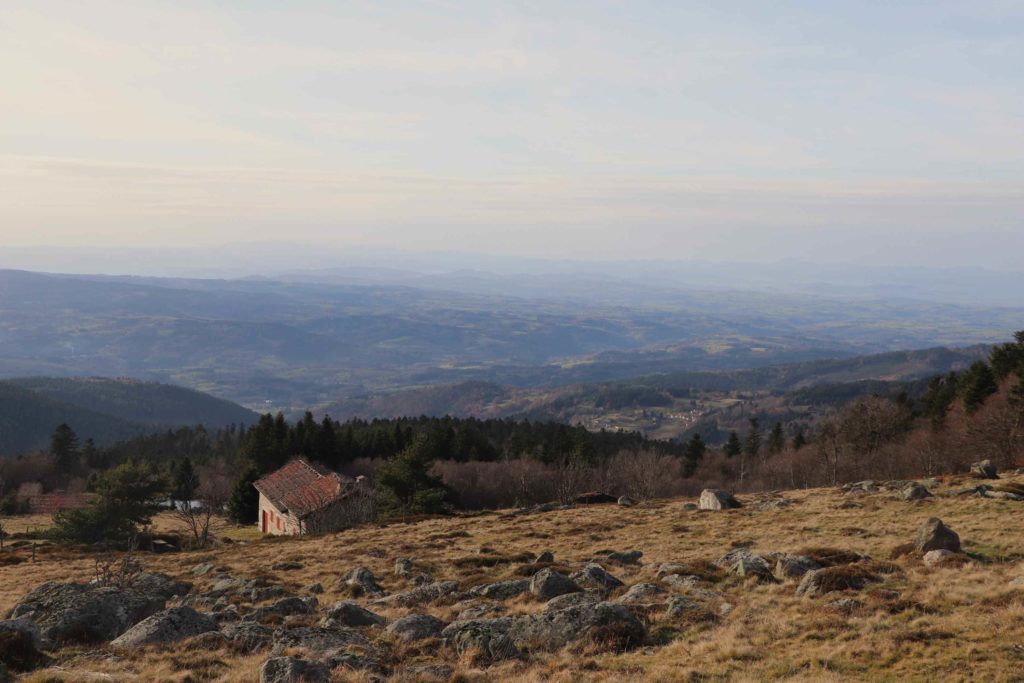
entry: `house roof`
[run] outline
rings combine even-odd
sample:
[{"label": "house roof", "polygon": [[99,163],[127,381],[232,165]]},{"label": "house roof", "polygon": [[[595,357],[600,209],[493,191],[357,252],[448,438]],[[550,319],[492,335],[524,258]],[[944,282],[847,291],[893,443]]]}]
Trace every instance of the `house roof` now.
[{"label": "house roof", "polygon": [[319,464],[311,463],[301,458],[295,458],[281,468],[254,482],[254,487],[282,512],[289,512],[301,518],[346,496],[349,490],[349,480]]}]

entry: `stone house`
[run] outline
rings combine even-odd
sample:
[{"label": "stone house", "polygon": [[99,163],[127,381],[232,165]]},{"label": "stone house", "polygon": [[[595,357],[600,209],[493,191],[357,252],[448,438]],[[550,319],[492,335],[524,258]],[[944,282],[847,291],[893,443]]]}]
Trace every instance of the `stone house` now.
[{"label": "stone house", "polygon": [[315,463],[299,458],[295,458],[279,469],[253,483],[259,494],[258,524],[263,533],[274,535],[296,535],[314,531],[330,531],[332,514],[353,493],[356,483],[352,480]]}]

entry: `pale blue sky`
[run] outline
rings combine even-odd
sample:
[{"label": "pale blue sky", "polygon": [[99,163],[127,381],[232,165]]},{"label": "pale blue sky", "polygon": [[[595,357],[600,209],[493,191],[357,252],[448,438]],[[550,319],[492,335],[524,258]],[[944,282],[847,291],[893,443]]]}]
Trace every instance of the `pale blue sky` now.
[{"label": "pale blue sky", "polygon": [[52,244],[188,245],[245,240],[463,250],[586,258],[810,259],[939,265],[984,264],[1015,268],[1024,250],[1024,5],[1020,2],[358,2],[32,2],[4,2],[0,15],[0,246]]}]

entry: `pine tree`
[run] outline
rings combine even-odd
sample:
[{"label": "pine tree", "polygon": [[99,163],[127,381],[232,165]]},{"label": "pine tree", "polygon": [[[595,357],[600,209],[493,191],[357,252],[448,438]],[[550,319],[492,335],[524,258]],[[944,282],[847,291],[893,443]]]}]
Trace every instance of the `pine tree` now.
[{"label": "pine tree", "polygon": [[793,438],[792,443],[792,447],[794,451],[797,451],[804,447],[808,442],[803,428],[799,428]]},{"label": "pine tree", "polygon": [[172,469],[172,488],[171,497],[172,501],[181,502],[185,502],[193,500],[199,485],[199,481],[198,476],[195,471],[189,458],[185,457],[177,466]]},{"label": "pine tree", "polygon": [[755,458],[759,453],[761,449],[763,440],[763,433],[757,418],[749,418],[750,429],[744,441],[743,448],[743,454],[750,458]]},{"label": "pine tree", "polygon": [[452,498],[452,491],[429,472],[432,465],[437,447],[431,435],[421,434],[408,446],[381,466],[376,473],[376,481],[385,499],[385,506],[398,513],[405,514],[438,513],[447,509]]},{"label": "pine tree", "polygon": [[983,361],[975,361],[961,379],[962,399],[965,411],[970,415],[981,407],[987,398],[998,391],[998,387],[995,376],[987,363]]},{"label": "pine tree", "polygon": [[49,453],[54,456],[59,470],[65,472],[76,467],[79,460],[78,437],[68,424],[62,422],[53,432]]},{"label": "pine tree", "polygon": [[259,493],[252,484],[260,478],[261,473],[258,467],[254,465],[248,465],[236,482],[230,495],[227,505],[227,517],[236,523],[251,525],[257,521],[259,509]]},{"label": "pine tree", "polygon": [[725,455],[729,457],[734,457],[738,455],[742,452],[742,446],[736,431],[731,431],[723,448]]},{"label": "pine tree", "polygon": [[695,433],[686,445],[684,453],[684,458],[695,463],[703,458],[706,451],[706,446],[699,433]]},{"label": "pine tree", "polygon": [[771,431],[768,437],[767,444],[767,449],[769,454],[778,454],[785,448],[785,436],[782,423],[780,422],[776,422]]}]

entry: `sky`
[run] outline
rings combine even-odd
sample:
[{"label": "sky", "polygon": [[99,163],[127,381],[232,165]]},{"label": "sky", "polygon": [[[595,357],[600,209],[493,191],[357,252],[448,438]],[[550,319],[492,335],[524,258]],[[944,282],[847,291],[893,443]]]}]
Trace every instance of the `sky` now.
[{"label": "sky", "polygon": [[983,266],[1020,270],[1024,243],[1024,4],[1018,1],[646,2],[579,1],[272,2],[261,0],[202,2],[7,0],[0,9],[0,250],[30,246],[179,247],[255,242],[461,251],[524,256],[597,259],[801,260],[934,266]]}]

